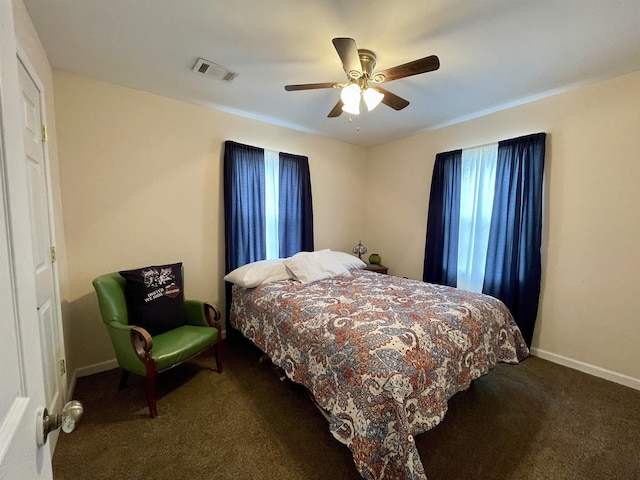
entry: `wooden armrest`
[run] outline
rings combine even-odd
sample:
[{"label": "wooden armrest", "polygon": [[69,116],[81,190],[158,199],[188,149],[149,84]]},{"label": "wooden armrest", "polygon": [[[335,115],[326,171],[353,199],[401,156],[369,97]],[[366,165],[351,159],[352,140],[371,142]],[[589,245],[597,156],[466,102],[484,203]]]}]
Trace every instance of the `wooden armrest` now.
[{"label": "wooden armrest", "polygon": [[220,321],[221,317],[221,313],[217,305],[205,302],[204,305],[205,311],[205,315],[206,319],[210,326],[217,328],[221,335],[221,325]]},{"label": "wooden armrest", "polygon": [[153,345],[153,341],[151,336],[144,328],[135,326],[131,328],[131,342],[139,358],[144,361],[151,356],[151,352]]}]

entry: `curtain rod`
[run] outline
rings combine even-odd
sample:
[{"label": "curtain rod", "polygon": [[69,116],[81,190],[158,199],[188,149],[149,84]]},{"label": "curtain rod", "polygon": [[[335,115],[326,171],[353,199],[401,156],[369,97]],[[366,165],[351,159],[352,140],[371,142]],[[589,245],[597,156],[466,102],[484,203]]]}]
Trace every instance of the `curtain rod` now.
[{"label": "curtain rod", "polygon": [[502,142],[507,142],[513,140],[521,139],[527,137],[533,137],[541,134],[545,132],[537,132],[539,133],[526,134],[513,137],[506,139],[500,140],[493,142],[489,142],[479,145],[461,148],[461,150],[476,148],[480,148],[495,144],[498,144]]}]

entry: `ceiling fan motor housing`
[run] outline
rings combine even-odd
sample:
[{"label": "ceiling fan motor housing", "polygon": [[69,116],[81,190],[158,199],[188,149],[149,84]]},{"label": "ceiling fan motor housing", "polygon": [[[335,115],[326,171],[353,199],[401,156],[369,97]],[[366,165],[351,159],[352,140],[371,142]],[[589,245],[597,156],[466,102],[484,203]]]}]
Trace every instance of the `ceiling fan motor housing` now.
[{"label": "ceiling fan motor housing", "polygon": [[358,53],[360,58],[360,62],[362,67],[362,75],[370,79],[376,64],[376,56],[374,52],[370,50],[366,49],[358,49]]}]

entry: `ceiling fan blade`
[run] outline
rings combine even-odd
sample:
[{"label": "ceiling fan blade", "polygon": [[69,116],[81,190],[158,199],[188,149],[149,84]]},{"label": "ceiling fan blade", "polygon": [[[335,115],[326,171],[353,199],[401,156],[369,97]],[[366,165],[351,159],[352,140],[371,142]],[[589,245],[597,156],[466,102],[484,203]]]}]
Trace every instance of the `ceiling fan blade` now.
[{"label": "ceiling fan blade", "polygon": [[284,87],[286,91],[290,91],[305,90],[313,89],[332,88],[339,85],[339,83],[331,82],[327,82],[325,83],[301,84],[291,85],[287,85]]},{"label": "ceiling fan blade", "polygon": [[440,63],[438,58],[435,54],[427,57],[410,62],[387,69],[380,72],[376,72],[373,77],[380,74],[384,75],[385,79],[383,80],[386,82],[418,74],[421,74],[439,69]]},{"label": "ceiling fan blade", "polygon": [[351,38],[338,37],[333,39],[332,41],[341,60],[343,65],[343,69],[349,78],[359,78],[362,74],[362,67],[358,51],[355,40]]},{"label": "ceiling fan blade", "polygon": [[409,105],[409,101],[408,101],[389,91],[378,86],[374,87],[374,88],[384,94],[384,96],[381,102],[390,107],[396,110],[400,110],[404,108]]},{"label": "ceiling fan blade", "polygon": [[338,102],[329,113],[327,117],[332,118],[340,116],[342,112],[342,108],[344,104],[341,99]]}]

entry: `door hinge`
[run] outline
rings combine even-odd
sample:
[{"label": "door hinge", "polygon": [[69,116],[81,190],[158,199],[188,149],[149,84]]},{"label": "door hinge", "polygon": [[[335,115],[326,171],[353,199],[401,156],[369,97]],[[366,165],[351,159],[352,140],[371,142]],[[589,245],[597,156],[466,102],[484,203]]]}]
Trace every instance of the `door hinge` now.
[{"label": "door hinge", "polygon": [[42,125],[42,139],[43,141],[47,141],[48,140],[47,131],[47,127],[46,125]]},{"label": "door hinge", "polygon": [[50,249],[51,264],[56,262],[56,250],[55,246],[51,246]]},{"label": "door hinge", "polygon": [[65,359],[61,359],[63,360],[60,360],[60,375],[64,375],[66,372],[66,370]]}]

